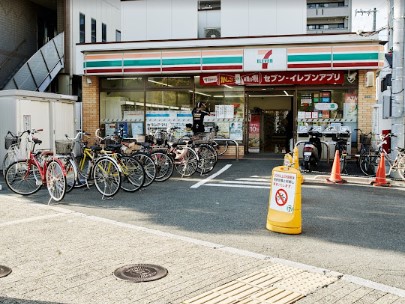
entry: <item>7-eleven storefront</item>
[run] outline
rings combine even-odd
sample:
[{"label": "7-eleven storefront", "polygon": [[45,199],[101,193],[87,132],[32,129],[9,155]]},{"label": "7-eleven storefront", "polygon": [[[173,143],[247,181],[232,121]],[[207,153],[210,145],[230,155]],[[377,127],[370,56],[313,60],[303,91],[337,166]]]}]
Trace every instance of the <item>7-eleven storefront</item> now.
[{"label": "7-eleven storefront", "polygon": [[[179,126],[178,136],[185,132],[185,125],[192,122],[191,110],[198,101],[206,101],[211,115],[205,118],[206,132],[217,126],[219,135],[236,140],[240,145],[240,156],[247,152],[281,152],[285,145],[285,118],[289,110],[293,112],[294,130],[294,140],[298,140],[297,133],[301,127],[307,124],[324,128],[331,125],[348,127],[352,131],[358,127],[364,131],[371,130],[372,107],[375,103],[375,74],[383,65],[383,47],[375,40],[350,36],[350,42],[307,44],[303,43],[265,44],[248,45],[245,38],[244,45],[181,48],[181,43],[169,48],[170,43],[153,43],[153,47],[145,47],[146,43],[123,43],[100,45],[80,45],[83,55],[83,129],[90,133],[101,126],[107,134],[112,134],[118,126],[124,127],[127,138],[136,138],[170,126]],[[351,140],[355,148],[358,136],[353,132]],[[235,44],[241,42],[237,39],[228,39]],[[309,36],[315,40],[326,36]],[[184,46],[187,41],[181,41]]]}]

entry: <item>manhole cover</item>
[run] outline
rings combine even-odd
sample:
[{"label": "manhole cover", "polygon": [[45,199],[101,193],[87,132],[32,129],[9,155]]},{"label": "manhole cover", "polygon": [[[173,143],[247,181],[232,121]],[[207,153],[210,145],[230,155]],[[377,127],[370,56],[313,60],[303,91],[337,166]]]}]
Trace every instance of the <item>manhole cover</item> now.
[{"label": "manhole cover", "polygon": [[136,282],[145,282],[157,280],[166,276],[168,273],[167,269],[157,265],[145,264],[136,264],[124,266],[119,268],[114,271],[114,276],[120,279],[125,280]]},{"label": "manhole cover", "polygon": [[0,265],[0,278],[3,277],[4,277],[10,274],[13,271],[8,267]]}]

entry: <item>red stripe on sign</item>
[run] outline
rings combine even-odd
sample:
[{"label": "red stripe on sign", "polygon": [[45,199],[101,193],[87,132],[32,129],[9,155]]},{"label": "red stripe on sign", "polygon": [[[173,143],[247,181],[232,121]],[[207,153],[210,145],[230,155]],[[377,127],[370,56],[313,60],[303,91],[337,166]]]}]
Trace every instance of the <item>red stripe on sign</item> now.
[{"label": "red stripe on sign", "polygon": [[84,70],[85,74],[95,74],[112,73],[122,73],[122,68],[117,68],[119,69],[88,69]]},{"label": "red stripe on sign", "polygon": [[288,68],[319,68],[323,67],[326,68],[331,68],[331,63],[316,63],[312,64],[288,64]]},{"label": "red stripe on sign", "polygon": [[339,63],[335,63],[334,61],[333,66],[334,67],[370,67],[378,67],[379,63],[377,62],[353,62]]},{"label": "red stripe on sign", "polygon": [[140,72],[138,73],[143,72],[159,72],[162,70],[159,68],[126,68],[125,67],[124,72]]},{"label": "red stripe on sign", "polygon": [[204,66],[203,65],[202,70],[210,71],[215,70],[242,70],[242,66],[240,65],[231,65],[229,66]]}]

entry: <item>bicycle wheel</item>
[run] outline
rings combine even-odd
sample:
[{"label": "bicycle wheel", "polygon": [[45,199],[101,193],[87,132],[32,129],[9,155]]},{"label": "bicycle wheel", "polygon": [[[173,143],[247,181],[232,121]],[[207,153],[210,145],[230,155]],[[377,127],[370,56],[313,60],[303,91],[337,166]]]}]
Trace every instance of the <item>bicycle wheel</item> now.
[{"label": "bicycle wheel", "polygon": [[181,151],[180,157],[174,161],[176,171],[183,177],[188,177],[192,175],[196,172],[198,165],[198,156],[196,152],[192,149],[188,147],[184,147],[182,148],[178,148],[182,150]]},{"label": "bicycle wheel", "polygon": [[210,173],[208,172],[212,171],[217,161],[215,151],[213,151],[211,146],[204,144],[200,145],[199,145],[197,149],[196,149],[198,157],[198,162],[197,171],[203,174]]},{"label": "bicycle wheel", "polygon": [[119,164],[121,168],[122,172],[122,177],[121,188],[125,191],[130,192],[134,192],[138,190],[143,186],[145,179],[145,172],[141,164],[138,160],[133,157],[127,156],[121,156],[119,159]]},{"label": "bicycle wheel", "polygon": [[66,189],[66,193],[68,193],[76,186],[76,182],[78,175],[76,165],[74,161],[69,157],[65,157],[61,159],[63,161],[65,169],[66,175],[66,182],[67,184]]},{"label": "bicycle wheel", "polygon": [[375,175],[376,171],[376,160],[377,156],[366,154],[360,156],[360,168],[364,175],[371,176]]},{"label": "bicycle wheel", "polygon": [[121,176],[120,171],[118,167],[114,161],[106,157],[101,157],[95,162],[93,170],[93,177],[95,185],[97,189],[103,196],[107,197],[111,197],[115,195],[119,191],[121,184]]},{"label": "bicycle wheel", "polygon": [[218,141],[218,143],[215,139],[213,140],[214,144],[213,144],[217,152],[218,156],[220,156],[224,154],[227,151],[228,147],[228,141]]},{"label": "bicycle wheel", "polygon": [[29,164],[27,160],[21,160],[11,164],[6,170],[5,175],[5,181],[9,189],[18,194],[23,195],[30,195],[38,192],[42,185],[39,169],[35,164]]},{"label": "bicycle wheel", "polygon": [[2,169],[3,177],[7,176],[6,175],[6,173],[5,173],[7,168],[11,163],[8,153],[6,153],[3,159],[2,165]]},{"label": "bicycle wheel", "polygon": [[156,176],[156,168],[155,164],[153,160],[150,156],[145,153],[139,152],[132,154],[132,158],[133,157],[141,163],[145,172],[145,180],[143,186],[144,187],[146,187],[150,185],[155,180]]},{"label": "bicycle wheel", "polygon": [[153,160],[156,167],[156,174],[155,181],[160,182],[165,181],[171,177],[173,173],[174,169],[174,164],[172,158],[165,153],[161,152],[153,152],[151,155],[152,160]]},{"label": "bicycle wheel", "polygon": [[55,201],[60,201],[64,198],[66,191],[67,185],[66,181],[66,177],[64,174],[61,164],[55,160],[51,160],[47,165],[46,176],[46,183],[48,191],[51,197]]},{"label": "bicycle wheel", "polygon": [[402,180],[405,180],[405,155],[401,155],[403,156],[399,157],[397,165],[398,165],[398,173]]}]

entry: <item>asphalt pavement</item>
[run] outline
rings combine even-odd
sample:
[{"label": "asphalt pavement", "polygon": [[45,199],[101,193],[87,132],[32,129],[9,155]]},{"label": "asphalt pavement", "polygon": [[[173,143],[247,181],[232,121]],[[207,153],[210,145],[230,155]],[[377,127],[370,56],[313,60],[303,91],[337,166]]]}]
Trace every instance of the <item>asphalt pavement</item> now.
[{"label": "asphalt pavement", "polygon": [[[64,206],[63,202],[49,205],[47,191],[43,190],[31,197],[20,197],[7,190],[1,178],[0,183],[4,188],[0,193],[0,303],[156,303],[370,303],[405,303],[405,290],[350,274],[314,266],[214,242],[207,241],[162,229],[156,229],[143,225],[142,219],[122,221],[95,215],[87,208],[80,212]],[[304,183],[324,182],[327,172],[314,172],[304,175]],[[349,184],[368,184],[373,178],[343,175]],[[122,207],[110,204],[110,212],[125,212]],[[405,187],[404,183],[389,179],[393,187]],[[74,200],[79,204],[81,199],[88,199],[83,196],[74,196]],[[167,270],[167,274],[155,271],[160,266]],[[125,266],[124,279],[117,272]]]}]

